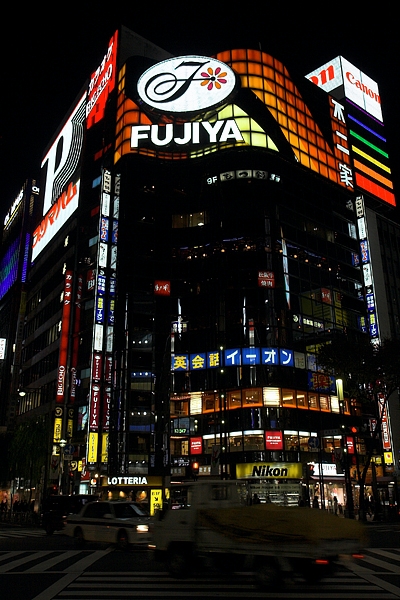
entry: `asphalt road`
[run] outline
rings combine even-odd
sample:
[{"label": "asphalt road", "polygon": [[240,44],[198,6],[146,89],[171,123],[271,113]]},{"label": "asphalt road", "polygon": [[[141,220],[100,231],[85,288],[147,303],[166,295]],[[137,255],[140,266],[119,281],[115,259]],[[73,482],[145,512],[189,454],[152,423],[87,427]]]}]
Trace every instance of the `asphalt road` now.
[{"label": "asphalt road", "polygon": [[86,543],[82,550],[76,548],[72,539],[59,532],[51,536],[36,528],[5,527],[0,523],[0,594],[15,600],[111,600],[131,598],[138,600],[178,598],[223,598],[252,600],[258,598],[307,598],[376,599],[400,598],[400,524],[380,523],[368,525],[369,543],[364,557],[350,566],[342,563],[334,577],[325,579],[319,584],[307,583],[298,579],[289,582],[276,591],[262,592],[256,587],[252,572],[228,573],[221,574],[210,564],[200,565],[194,574],[179,580],[169,577],[164,565],[154,561],[146,549],[123,552],[104,544]]}]

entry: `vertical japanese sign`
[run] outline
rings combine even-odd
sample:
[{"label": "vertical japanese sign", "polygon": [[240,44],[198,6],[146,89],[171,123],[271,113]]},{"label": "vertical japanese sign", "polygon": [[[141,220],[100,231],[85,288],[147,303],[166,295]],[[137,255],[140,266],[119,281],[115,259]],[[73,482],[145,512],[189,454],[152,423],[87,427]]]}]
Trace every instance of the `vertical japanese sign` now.
[{"label": "vertical japanese sign", "polygon": [[69,270],[65,273],[63,300],[62,322],[61,329],[59,359],[56,394],[56,403],[64,403],[67,362],[71,308],[73,276],[73,272]]},{"label": "vertical japanese sign", "polygon": [[[99,221],[99,236],[97,270],[97,279],[95,287],[93,338],[91,369],[91,376],[89,416],[89,432],[98,432],[101,437],[100,462],[108,462],[108,437],[112,391],[112,380],[116,283],[116,274],[119,207],[119,175],[115,176],[114,182],[110,171],[104,169],[102,175],[100,210]],[[94,444],[90,450],[88,446],[88,463],[98,462],[99,456],[93,461],[93,454]],[[107,446],[103,445],[106,438]]]},{"label": "vertical japanese sign", "polygon": [[83,290],[83,277],[80,273],[77,278],[77,285],[75,299],[75,310],[74,319],[73,338],[72,345],[71,366],[70,387],[70,391],[69,395],[70,399],[70,403],[74,403],[76,394],[76,385],[77,379],[76,377],[77,371],[79,344],[80,319],[81,315],[81,302]]},{"label": "vertical japanese sign", "polygon": [[350,189],[354,187],[353,180],[353,174],[351,166],[347,126],[345,116],[344,106],[333,98],[329,97],[334,145],[334,151],[337,162],[337,170],[339,174],[339,179],[341,183]]},{"label": "vertical japanese sign", "polygon": [[116,73],[117,50],[118,44],[118,31],[116,31],[109,42],[107,51],[97,69],[92,74],[90,78],[86,110],[87,130],[102,119],[105,115],[106,105],[109,95],[115,87]]}]

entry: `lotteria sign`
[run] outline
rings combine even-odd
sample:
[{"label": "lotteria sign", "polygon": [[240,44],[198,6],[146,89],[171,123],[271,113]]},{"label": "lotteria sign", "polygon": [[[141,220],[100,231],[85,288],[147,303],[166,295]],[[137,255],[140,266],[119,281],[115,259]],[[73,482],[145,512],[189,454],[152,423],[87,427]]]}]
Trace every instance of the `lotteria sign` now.
[{"label": "lotteria sign", "polygon": [[236,86],[236,76],[233,70],[226,64],[213,58],[198,56],[184,56],[165,60],[152,66],[142,74],[138,81],[137,90],[140,98],[147,105],[164,113],[185,113],[189,112],[196,113],[220,105],[230,97]]}]

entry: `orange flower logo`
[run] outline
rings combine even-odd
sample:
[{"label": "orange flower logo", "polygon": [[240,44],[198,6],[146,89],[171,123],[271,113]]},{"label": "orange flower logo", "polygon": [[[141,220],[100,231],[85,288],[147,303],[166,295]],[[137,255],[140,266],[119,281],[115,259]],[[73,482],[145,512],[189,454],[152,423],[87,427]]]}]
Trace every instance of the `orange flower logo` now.
[{"label": "orange flower logo", "polygon": [[219,66],[214,71],[210,66],[206,72],[202,72],[201,76],[205,78],[201,83],[201,86],[207,86],[207,90],[212,90],[215,85],[215,89],[221,89],[221,84],[224,84],[228,82],[225,78],[227,74],[226,72],[221,72],[222,70]]}]

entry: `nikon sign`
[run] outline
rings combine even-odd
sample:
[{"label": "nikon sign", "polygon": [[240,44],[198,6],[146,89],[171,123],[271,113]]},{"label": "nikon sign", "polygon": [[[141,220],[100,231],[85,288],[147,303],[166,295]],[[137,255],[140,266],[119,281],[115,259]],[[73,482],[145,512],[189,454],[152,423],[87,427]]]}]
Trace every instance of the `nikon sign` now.
[{"label": "nikon sign", "polygon": [[236,473],[237,479],[302,479],[302,463],[286,463],[264,462],[259,462],[257,463],[244,463],[236,465]]}]

